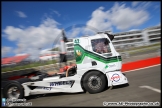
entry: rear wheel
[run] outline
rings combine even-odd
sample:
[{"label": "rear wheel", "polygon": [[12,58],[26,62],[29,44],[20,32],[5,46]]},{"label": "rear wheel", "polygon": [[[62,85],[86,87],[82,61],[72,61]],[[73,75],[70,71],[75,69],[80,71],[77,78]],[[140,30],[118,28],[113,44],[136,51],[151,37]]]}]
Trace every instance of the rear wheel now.
[{"label": "rear wheel", "polygon": [[83,79],[83,85],[86,90],[90,93],[93,94],[93,93],[97,93],[101,92],[105,89],[106,85],[106,79],[104,75],[99,72],[95,71],[93,71],[91,72],[86,74],[86,75]]},{"label": "rear wheel", "polygon": [[22,88],[21,84],[14,82],[13,82],[9,84],[4,88],[3,93],[5,98],[14,99],[22,99],[24,95],[23,86]]}]

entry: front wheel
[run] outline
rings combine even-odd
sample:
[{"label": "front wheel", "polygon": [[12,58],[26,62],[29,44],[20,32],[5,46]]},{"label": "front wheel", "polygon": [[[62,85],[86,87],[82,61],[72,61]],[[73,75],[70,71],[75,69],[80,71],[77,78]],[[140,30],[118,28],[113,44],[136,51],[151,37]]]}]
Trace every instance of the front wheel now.
[{"label": "front wheel", "polygon": [[24,95],[23,86],[22,88],[21,84],[14,82],[12,82],[6,86],[3,91],[4,97],[10,99],[22,99]]},{"label": "front wheel", "polygon": [[105,89],[106,85],[106,79],[104,75],[99,72],[95,71],[93,71],[88,73],[87,73],[85,77],[83,79],[83,85],[86,90],[90,93],[92,94],[101,92]]}]

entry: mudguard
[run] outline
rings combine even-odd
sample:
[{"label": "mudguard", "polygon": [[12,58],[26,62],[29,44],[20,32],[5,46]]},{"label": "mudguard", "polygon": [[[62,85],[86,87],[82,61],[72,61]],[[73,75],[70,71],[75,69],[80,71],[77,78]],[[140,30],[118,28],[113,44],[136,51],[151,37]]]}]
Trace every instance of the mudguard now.
[{"label": "mudguard", "polygon": [[118,85],[127,84],[128,82],[128,81],[125,75],[120,71],[113,71],[111,72],[107,72],[106,74],[108,81],[108,88],[110,86],[114,86]]}]

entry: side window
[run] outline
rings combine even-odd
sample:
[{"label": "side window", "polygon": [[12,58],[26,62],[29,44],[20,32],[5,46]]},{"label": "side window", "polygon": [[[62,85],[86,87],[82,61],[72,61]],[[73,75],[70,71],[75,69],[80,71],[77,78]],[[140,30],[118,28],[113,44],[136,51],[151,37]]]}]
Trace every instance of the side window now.
[{"label": "side window", "polygon": [[95,39],[91,40],[92,47],[93,51],[97,53],[102,54],[102,55],[107,57],[112,55],[111,52],[111,51],[108,40],[106,39],[108,38],[102,38],[100,39]]}]

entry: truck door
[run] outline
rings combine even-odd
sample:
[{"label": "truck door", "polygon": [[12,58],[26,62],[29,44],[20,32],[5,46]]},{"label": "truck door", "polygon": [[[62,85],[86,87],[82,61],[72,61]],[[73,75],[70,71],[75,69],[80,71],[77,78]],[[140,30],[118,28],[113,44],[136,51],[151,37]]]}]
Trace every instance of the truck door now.
[{"label": "truck door", "polygon": [[91,59],[89,59],[88,54],[89,48],[90,50],[89,39],[85,37],[86,38],[81,38],[75,39],[73,40],[74,46],[74,50],[75,58],[77,66],[77,72],[78,74],[82,74],[86,71],[89,70],[90,67],[92,67],[91,63]]},{"label": "truck door", "polygon": [[[92,47],[90,49],[91,53],[92,63],[93,68],[94,68],[101,71],[102,72],[106,72],[116,70],[116,67],[119,66],[115,63],[119,60],[118,59],[114,50],[114,46],[113,48],[111,41],[110,43],[107,38],[99,38],[97,39],[91,39],[91,43],[90,41]],[[106,45],[105,42],[108,42]]]}]

